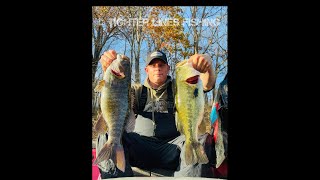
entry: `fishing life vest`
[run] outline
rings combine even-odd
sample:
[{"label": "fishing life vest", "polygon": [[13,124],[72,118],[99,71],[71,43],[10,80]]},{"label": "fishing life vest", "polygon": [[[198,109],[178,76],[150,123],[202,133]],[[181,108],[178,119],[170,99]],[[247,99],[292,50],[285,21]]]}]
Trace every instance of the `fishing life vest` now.
[{"label": "fishing life vest", "polygon": [[180,135],[176,127],[175,121],[174,110],[174,101],[172,89],[172,82],[169,82],[167,89],[166,88],[167,94],[167,105],[168,113],[156,112],[148,112],[144,111],[145,106],[147,101],[147,95],[148,91],[147,88],[143,84],[141,94],[139,100],[138,115],[137,115],[135,127],[134,132],[135,132],[141,135],[151,137],[155,137],[159,139],[172,139]]}]

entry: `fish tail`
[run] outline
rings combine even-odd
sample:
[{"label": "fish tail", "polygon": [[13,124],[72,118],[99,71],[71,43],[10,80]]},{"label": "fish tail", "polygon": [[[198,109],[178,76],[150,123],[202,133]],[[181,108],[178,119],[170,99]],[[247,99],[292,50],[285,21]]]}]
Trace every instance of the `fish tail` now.
[{"label": "fish tail", "polygon": [[105,160],[111,159],[110,158],[112,150],[112,145],[108,140],[107,142],[99,152],[97,156],[95,162],[94,160],[94,164],[97,164]]},{"label": "fish tail", "polygon": [[122,145],[115,145],[107,141],[107,142],[104,146],[100,151],[97,156],[95,162],[94,160],[94,164],[97,164],[105,160],[111,159],[116,165],[118,169],[122,171],[123,173],[125,170],[125,159],[124,150]]},{"label": "fish tail", "polygon": [[116,165],[118,169],[122,171],[123,172],[125,172],[125,157],[124,150],[122,145],[115,145],[113,149],[113,154],[112,159]]},{"label": "fish tail", "polygon": [[202,145],[198,142],[194,144],[193,143],[193,147],[194,147],[198,162],[197,160],[197,162],[200,164],[207,164],[209,161],[207,156]]},{"label": "fish tail", "polygon": [[194,152],[193,147],[191,143],[191,142],[186,141],[185,148],[185,159],[186,165],[195,164],[196,162],[196,158]]}]

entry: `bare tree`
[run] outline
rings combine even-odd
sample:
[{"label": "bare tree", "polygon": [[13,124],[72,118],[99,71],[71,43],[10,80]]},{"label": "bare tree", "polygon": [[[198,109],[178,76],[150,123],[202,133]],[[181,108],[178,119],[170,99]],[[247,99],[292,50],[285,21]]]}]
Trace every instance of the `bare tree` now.
[{"label": "bare tree", "polygon": [[[191,46],[184,46],[185,52],[190,52],[190,47],[192,47],[193,53],[207,54],[211,56],[212,60],[214,61],[213,66],[215,70],[215,77],[221,76],[227,69],[227,34],[227,8],[222,6],[204,7],[196,6],[192,6],[189,11],[190,13],[191,23],[189,24],[187,33],[190,34]],[[206,101],[209,101],[209,97],[206,96]],[[185,53],[181,55],[184,56],[189,53]]]},{"label": "bare tree", "polygon": [[114,7],[104,6],[96,6],[92,7],[92,16],[93,20],[92,29],[93,53],[92,66],[92,82],[94,82],[95,76],[97,69],[98,62],[103,48],[108,40],[119,35],[117,23],[112,23],[111,24],[110,19],[119,17],[117,12],[116,12]]},{"label": "bare tree", "polygon": [[129,25],[121,27],[120,30],[122,37],[129,43],[130,49],[130,58],[132,62],[131,67],[134,63],[134,82],[139,83],[140,83],[140,54],[141,50],[142,42],[145,38],[142,25],[141,26],[142,19],[146,17],[150,8],[151,7],[141,6],[143,7],[135,6],[131,6],[127,7],[118,7],[118,9],[121,14],[121,16],[125,17],[127,19],[131,20]]}]

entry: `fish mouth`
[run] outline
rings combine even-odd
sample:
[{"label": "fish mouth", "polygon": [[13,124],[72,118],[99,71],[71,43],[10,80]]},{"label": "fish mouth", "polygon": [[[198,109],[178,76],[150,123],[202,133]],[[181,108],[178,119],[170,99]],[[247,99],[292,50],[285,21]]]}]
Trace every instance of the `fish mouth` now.
[{"label": "fish mouth", "polygon": [[191,77],[186,80],[186,82],[190,84],[194,84],[198,83],[199,77],[199,75],[197,75],[192,77]]},{"label": "fish mouth", "polygon": [[111,73],[117,77],[122,78],[126,77],[124,75],[124,74],[115,70],[111,69]]}]

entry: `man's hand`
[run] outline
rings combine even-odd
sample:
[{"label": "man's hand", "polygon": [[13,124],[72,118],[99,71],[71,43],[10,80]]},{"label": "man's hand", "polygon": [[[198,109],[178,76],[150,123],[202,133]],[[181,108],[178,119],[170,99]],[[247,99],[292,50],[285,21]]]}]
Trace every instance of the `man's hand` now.
[{"label": "man's hand", "polygon": [[198,71],[201,73],[205,73],[206,72],[211,68],[212,68],[212,62],[210,56],[206,54],[194,54],[196,55],[192,55],[189,59],[189,62],[192,62],[193,67]]},{"label": "man's hand", "polygon": [[109,50],[105,52],[104,52],[100,58],[100,62],[102,66],[103,71],[105,72],[106,70],[112,62],[112,61],[116,59],[117,55],[116,51],[114,50]]},{"label": "man's hand", "polygon": [[191,56],[189,60],[190,63],[191,61],[194,68],[195,69],[201,73],[200,75],[200,79],[201,79],[203,83],[203,87],[205,91],[208,91],[214,88],[216,79],[215,78],[214,68],[212,66],[212,61],[209,55],[207,54],[196,54],[192,56]]}]

